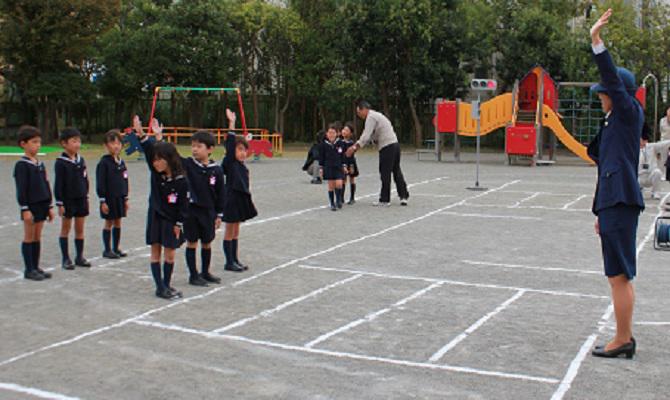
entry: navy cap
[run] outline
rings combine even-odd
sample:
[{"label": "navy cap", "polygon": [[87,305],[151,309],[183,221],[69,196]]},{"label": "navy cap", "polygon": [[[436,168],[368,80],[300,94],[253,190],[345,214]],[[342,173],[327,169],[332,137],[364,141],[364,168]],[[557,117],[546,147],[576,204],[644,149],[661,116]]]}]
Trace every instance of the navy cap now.
[{"label": "navy cap", "polygon": [[[623,83],[626,90],[631,96],[635,96],[637,90],[637,86],[635,82],[635,77],[633,73],[629,70],[625,68],[621,67],[616,67],[617,75]],[[602,83],[598,83],[591,86],[590,91],[596,93],[607,93],[607,89]]]}]

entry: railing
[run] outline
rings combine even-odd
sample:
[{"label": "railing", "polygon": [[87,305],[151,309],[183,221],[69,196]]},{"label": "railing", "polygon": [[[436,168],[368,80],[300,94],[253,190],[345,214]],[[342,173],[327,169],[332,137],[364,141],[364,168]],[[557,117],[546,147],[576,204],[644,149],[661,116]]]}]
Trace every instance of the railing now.
[{"label": "railing", "polygon": [[[183,127],[163,127],[163,135],[166,141],[177,144],[180,138],[189,138],[197,131],[201,130],[210,132],[214,135],[219,145],[225,140],[227,132],[232,131],[236,133],[236,134],[245,132],[240,128],[231,130],[224,128],[205,128]],[[272,151],[274,155],[283,155],[283,135],[280,133],[270,133],[268,129],[250,128],[246,131],[251,134],[254,140],[267,140],[271,142],[272,146]],[[145,127],[145,132],[148,131],[148,127]]]}]

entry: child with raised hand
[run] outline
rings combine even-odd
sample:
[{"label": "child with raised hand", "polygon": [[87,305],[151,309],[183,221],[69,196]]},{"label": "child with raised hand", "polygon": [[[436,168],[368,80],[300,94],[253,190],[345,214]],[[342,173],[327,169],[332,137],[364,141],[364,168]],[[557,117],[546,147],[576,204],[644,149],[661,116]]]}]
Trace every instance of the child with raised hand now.
[{"label": "child with raised hand", "polygon": [[343,182],[343,198],[346,186],[347,178],[350,184],[350,199],[347,204],[351,205],[355,204],[355,197],[356,187],[355,178],[359,176],[359,172],[355,156],[347,157],[345,151],[355,143],[353,139],[354,133],[353,122],[347,122],[342,129],[343,145],[345,153],[344,158],[344,162],[346,170]]},{"label": "child with raised hand", "polygon": [[[166,299],[174,299],[183,295],[171,286],[171,280],[174,268],[174,258],[176,249],[180,247],[184,240],[182,232],[182,227],[187,215],[188,207],[188,184],[185,177],[180,157],[174,145],[159,141],[162,137],[162,128],[155,119],[151,121],[152,131],[156,133],[157,141],[144,134],[139,116],[135,116],[133,122],[134,129],[141,138],[141,142],[151,174],[150,183],[150,193],[146,232],[146,244],[151,246],[151,270],[156,288],[156,296]],[[163,269],[161,275],[161,252],[163,256]]]},{"label": "child with raised hand", "polygon": [[39,268],[41,234],[45,219],[52,222],[54,215],[51,205],[52,195],[44,164],[36,158],[41,145],[41,132],[34,126],[22,126],[18,133],[18,145],[24,149],[24,155],[15,163],[14,176],[16,187],[16,193],[24,228],[24,236],[21,249],[25,267],[24,274],[25,279],[40,281],[49,278],[53,275]]},{"label": "child with raised hand", "polygon": [[[81,134],[77,128],[66,128],[59,135],[60,143],[64,151],[57,159],[54,166],[55,172],[54,194],[59,215],[62,219],[61,230],[59,240],[62,256],[62,269],[73,270],[75,266],[91,268],[91,263],[86,260],[83,255],[84,243],[84,232],[85,220],[89,213],[88,195],[89,185],[87,167],[84,159],[79,153],[81,146]],[[74,220],[76,258],[73,264],[69,255],[68,237]]]},{"label": "child with raised hand", "polygon": [[225,140],[226,153],[222,163],[223,169],[226,176],[223,220],[226,224],[223,245],[226,262],[224,269],[235,272],[241,272],[249,268],[240,262],[238,256],[238,244],[240,223],[253,218],[257,215],[257,211],[253,203],[250,191],[250,181],[249,172],[245,164],[248,148],[248,144],[245,138],[234,133],[236,118],[236,114],[227,108],[226,114],[229,121],[229,131]]},{"label": "child with raised hand", "polygon": [[321,177],[328,182],[328,192],[330,207],[332,211],[336,211],[342,208],[344,194],[342,186],[346,167],[344,160],[344,143],[338,138],[337,127],[335,124],[330,124],[326,133],[326,136],[321,145],[319,163],[321,167]]},{"label": "child with raised hand", "polygon": [[104,137],[104,145],[108,153],[101,158],[96,169],[96,189],[100,202],[100,216],[105,221],[102,233],[104,249],[103,258],[116,259],[128,255],[119,248],[121,233],[121,220],[126,217],[129,207],[128,196],[129,192],[128,171],[124,160],[120,158],[120,153],[123,146],[120,130],[114,129],[107,132]]}]

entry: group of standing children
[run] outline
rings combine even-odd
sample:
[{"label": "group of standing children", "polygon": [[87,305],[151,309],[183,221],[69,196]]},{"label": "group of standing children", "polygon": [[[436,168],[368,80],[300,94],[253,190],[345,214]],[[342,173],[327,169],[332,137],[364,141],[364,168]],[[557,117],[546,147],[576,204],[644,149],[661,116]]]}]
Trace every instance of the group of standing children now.
[{"label": "group of standing children", "polygon": [[348,202],[349,206],[355,204],[355,196],[356,186],[355,179],[359,174],[355,156],[347,157],[346,150],[354,144],[353,138],[354,128],[352,123],[348,122],[342,126],[338,123],[333,123],[329,125],[319,149],[319,157],[320,175],[323,180],[327,181],[328,185],[328,197],[331,211],[336,211],[342,208],[344,201],[346,183],[348,179],[350,186],[350,198]]},{"label": "group of standing children", "polygon": [[[196,286],[206,286],[210,283],[220,283],[221,279],[210,272],[211,244],[222,221],[226,223],[223,248],[226,259],[225,270],[240,272],[249,269],[238,260],[239,224],[258,215],[250,194],[249,172],[245,165],[248,144],[243,136],[234,134],[236,114],[226,109],[230,131],[225,139],[226,154],[221,165],[210,159],[215,143],[214,135],[206,131],[197,131],[191,138],[191,157],[182,158],[173,144],[162,141],[162,127],[155,118],[150,123],[154,137],[144,134],[140,119],[136,116],[133,121],[133,128],[140,138],[150,172],[150,191],[146,230],[146,244],[151,246],[151,268],[157,297],[168,299],[180,298],[182,294],[171,285],[176,250],[186,241],[187,247],[185,257],[189,272],[189,283]],[[38,281],[51,278],[51,274],[39,267],[41,235],[44,220],[53,220],[52,195],[44,163],[36,159],[41,143],[41,133],[36,127],[24,126],[19,130],[18,143],[24,150],[24,155],[16,164],[14,174],[24,233],[21,249],[25,265],[24,278]],[[84,224],[89,213],[88,198],[88,175],[85,161],[79,153],[81,145],[81,134],[74,128],[67,128],[61,132],[59,139],[65,152],[56,160],[54,193],[62,225],[59,239],[63,269],[72,270],[76,267],[90,267],[91,263],[84,258]],[[116,259],[128,255],[120,249],[121,221],[127,214],[129,207],[128,169],[119,155],[123,146],[121,133],[116,129],[105,133],[104,144],[108,154],[102,157],[96,168],[96,190],[100,203],[100,214],[104,222],[102,234],[105,258]],[[69,255],[68,238],[72,224],[74,218],[76,256],[73,263]],[[196,252],[199,241],[201,245],[201,273],[196,268]]]}]

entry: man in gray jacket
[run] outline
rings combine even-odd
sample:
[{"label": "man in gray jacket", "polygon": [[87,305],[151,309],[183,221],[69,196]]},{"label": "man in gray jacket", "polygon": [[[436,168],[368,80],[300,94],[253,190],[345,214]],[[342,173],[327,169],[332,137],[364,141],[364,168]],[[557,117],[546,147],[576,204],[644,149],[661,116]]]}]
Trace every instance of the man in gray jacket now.
[{"label": "man in gray jacket", "polygon": [[379,169],[382,185],[379,200],[373,204],[383,206],[390,206],[390,183],[392,174],[394,180],[401,205],[406,206],[408,202],[409,195],[406,184],[400,166],[400,159],[401,155],[400,146],[392,125],[388,118],[379,112],[370,109],[370,104],[366,101],[362,100],[357,105],[356,111],[358,116],[365,121],[365,125],[364,130],[358,141],[347,150],[346,154],[349,158],[357,151],[372,141],[376,142],[379,153]]}]

